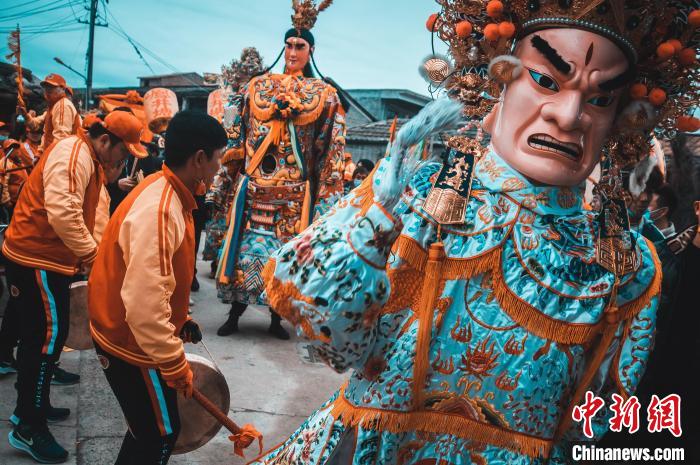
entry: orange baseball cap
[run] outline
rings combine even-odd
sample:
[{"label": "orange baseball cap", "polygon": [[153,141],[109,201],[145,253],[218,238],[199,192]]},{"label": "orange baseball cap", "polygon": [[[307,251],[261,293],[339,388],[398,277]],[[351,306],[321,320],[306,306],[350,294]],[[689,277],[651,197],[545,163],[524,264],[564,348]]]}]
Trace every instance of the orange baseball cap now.
[{"label": "orange baseball cap", "polygon": [[48,85],[65,88],[67,87],[67,82],[62,76],[58,74],[53,73],[48,75],[47,75],[45,79],[41,81],[40,85]]},{"label": "orange baseball cap", "polygon": [[2,142],[2,149],[6,151],[10,149],[11,147],[18,146],[20,145],[18,141],[14,139],[7,139]]},{"label": "orange baseball cap", "polygon": [[73,93],[73,89],[69,86],[67,84],[66,80],[62,76],[58,74],[53,73],[46,76],[44,80],[40,82],[40,85],[45,86],[47,85],[64,88],[72,97]]},{"label": "orange baseball cap", "polygon": [[132,114],[122,111],[114,111],[105,117],[103,124],[108,131],[122,140],[131,154],[138,158],[146,158],[148,154],[147,150],[140,142],[143,130],[144,130],[142,122]]}]

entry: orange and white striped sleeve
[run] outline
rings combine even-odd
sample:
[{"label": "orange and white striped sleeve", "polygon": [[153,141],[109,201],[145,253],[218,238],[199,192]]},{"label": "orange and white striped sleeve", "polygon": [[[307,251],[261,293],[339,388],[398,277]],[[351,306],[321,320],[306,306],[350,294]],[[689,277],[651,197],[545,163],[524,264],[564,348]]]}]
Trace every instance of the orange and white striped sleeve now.
[{"label": "orange and white striped sleeve", "polygon": [[50,153],[43,172],[44,199],[49,223],[61,240],[83,263],[92,263],[97,256],[97,243],[84,222],[83,207],[85,193],[95,168],[87,144],[76,136],[60,141]]},{"label": "orange and white striped sleeve", "polygon": [[43,128],[46,116],[46,111],[40,115],[36,116],[27,115],[26,119],[27,123],[27,127],[32,131],[36,131]]},{"label": "orange and white striped sleeve", "polygon": [[52,134],[55,140],[59,141],[73,135],[75,119],[78,113],[75,107],[68,98],[63,98],[55,104],[52,110],[52,123],[53,127]]},{"label": "orange and white striped sleeve", "polygon": [[183,343],[170,320],[172,315],[170,299],[176,285],[172,264],[172,256],[180,246],[185,236],[186,226],[181,204],[171,185],[163,177],[146,188],[134,202],[122,223],[118,241],[124,257],[126,272],[122,286],[121,295],[126,311],[125,319],[138,345],[159,367],[164,379],[174,379],[183,375],[189,367],[185,358]]},{"label": "orange and white striped sleeve", "polygon": [[109,210],[110,206],[111,198],[105,186],[101,186],[100,196],[95,218],[95,225],[93,231],[93,237],[98,245],[100,243],[109,220],[110,214]]}]

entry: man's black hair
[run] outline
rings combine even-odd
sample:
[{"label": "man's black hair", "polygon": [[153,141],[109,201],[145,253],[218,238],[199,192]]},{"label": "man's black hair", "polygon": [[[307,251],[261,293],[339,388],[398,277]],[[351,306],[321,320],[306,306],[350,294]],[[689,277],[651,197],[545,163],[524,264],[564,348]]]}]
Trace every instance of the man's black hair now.
[{"label": "man's black hair", "polygon": [[658,197],[657,208],[668,207],[668,212],[667,216],[670,217],[673,215],[677,208],[678,202],[677,196],[672,188],[669,184],[663,184],[654,192]]},{"label": "man's black hair", "polygon": [[359,173],[360,174],[364,173],[365,175],[369,175],[371,171],[367,170],[366,166],[362,165],[356,165],[356,167],[353,173],[353,177]]},{"label": "man's black hair", "polygon": [[309,60],[309,61],[305,66],[302,72],[305,78],[316,78],[316,76],[313,70],[311,63],[311,54]]},{"label": "man's black hair", "polygon": [[95,139],[105,134],[109,135],[110,140],[110,144],[113,146],[123,141],[118,137],[106,129],[101,122],[94,122],[88,129],[88,133],[91,138]]},{"label": "man's black hair", "polygon": [[134,113],[132,109],[130,107],[126,106],[118,106],[120,107],[116,107],[111,111],[123,111],[129,113],[133,115]]},{"label": "man's black hair", "polygon": [[194,155],[198,150],[203,150],[210,160],[213,155],[214,151],[225,147],[227,143],[227,134],[219,122],[214,118],[203,112],[186,110],[176,114],[169,123],[165,135],[165,164],[171,168],[177,168],[185,165],[188,159]]},{"label": "man's black hair", "polygon": [[356,163],[356,167],[364,167],[369,172],[370,172],[374,169],[375,165],[373,162],[367,159],[361,159]]},{"label": "man's black hair", "polygon": [[648,193],[654,193],[658,189],[664,184],[664,178],[663,174],[658,166],[654,166],[647,180],[645,190]]}]

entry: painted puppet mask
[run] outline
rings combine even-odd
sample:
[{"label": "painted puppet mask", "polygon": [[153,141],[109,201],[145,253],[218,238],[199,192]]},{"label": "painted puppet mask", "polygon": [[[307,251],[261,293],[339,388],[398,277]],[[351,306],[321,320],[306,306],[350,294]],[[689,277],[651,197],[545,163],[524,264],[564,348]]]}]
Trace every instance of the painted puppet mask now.
[{"label": "painted puppet mask", "polygon": [[561,186],[575,186],[584,181],[599,161],[602,147],[615,119],[621,91],[614,84],[629,66],[624,54],[613,42],[599,35],[584,30],[560,28],[537,31],[519,41],[514,54],[522,61],[523,69],[519,76],[507,85],[500,102],[484,120],[484,127],[492,136],[492,144],[495,150],[506,162],[525,176],[539,183]]}]

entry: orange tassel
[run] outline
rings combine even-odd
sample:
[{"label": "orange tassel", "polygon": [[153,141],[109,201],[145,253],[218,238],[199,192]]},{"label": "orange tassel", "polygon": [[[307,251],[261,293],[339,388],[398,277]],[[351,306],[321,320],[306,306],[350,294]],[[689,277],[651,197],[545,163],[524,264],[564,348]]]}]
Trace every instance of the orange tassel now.
[{"label": "orange tassel", "polygon": [[263,435],[251,424],[247,424],[242,427],[240,432],[229,436],[229,438],[234,444],[234,453],[241,457],[245,457],[243,450],[246,449],[257,439],[260,453],[262,453],[263,447]]},{"label": "orange tassel", "polygon": [[304,231],[309,225],[312,220],[311,215],[311,207],[312,209],[311,200],[311,189],[310,182],[307,180],[305,184],[305,193],[303,202],[302,207],[300,232]]},{"label": "orange tassel", "polygon": [[437,302],[441,279],[442,267],[446,257],[444,247],[441,241],[430,245],[421,295],[420,305],[418,310],[419,324],[416,346],[416,356],[414,360],[413,383],[413,395],[414,409],[418,410],[423,408],[424,385],[429,363],[429,354],[432,331],[433,315]]},{"label": "orange tassel", "polygon": [[377,431],[387,431],[395,434],[421,432],[440,434],[448,434],[478,443],[500,447],[532,457],[548,458],[553,444],[551,439],[540,438],[520,433],[452,413],[426,410],[420,411],[406,412],[354,406],[345,397],[343,389],[340,394],[333,404],[331,415],[348,428],[360,426],[366,429]]},{"label": "orange tassel", "polygon": [[322,334],[316,334],[309,320],[303,317],[293,303],[295,301],[302,301],[310,305],[314,305],[314,299],[310,297],[303,295],[299,289],[290,281],[283,282],[275,277],[276,262],[275,259],[270,259],[263,269],[262,277],[268,297],[268,301],[270,306],[277,314],[291,323],[295,326],[299,326],[303,330],[305,337],[326,343],[330,342],[330,338]]},{"label": "orange tassel", "polygon": [[568,429],[572,422],[572,413],[575,407],[582,399],[601,365],[614,338],[620,321],[620,310],[616,304],[619,281],[617,275],[611,292],[609,304],[605,311],[603,320],[605,325],[603,334],[600,340],[572,397],[569,405],[564,415],[560,421],[555,436],[556,439],[560,439]]}]

